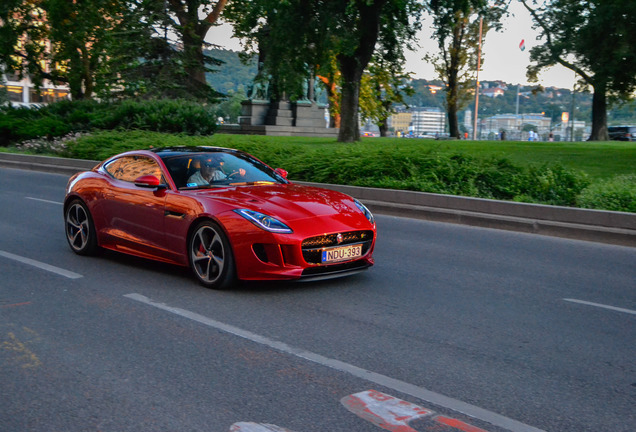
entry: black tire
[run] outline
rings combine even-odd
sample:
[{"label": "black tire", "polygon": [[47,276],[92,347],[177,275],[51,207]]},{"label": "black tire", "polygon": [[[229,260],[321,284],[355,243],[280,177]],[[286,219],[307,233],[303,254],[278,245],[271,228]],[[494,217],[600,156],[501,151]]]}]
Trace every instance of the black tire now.
[{"label": "black tire", "polygon": [[208,288],[220,290],[227,289],[233,286],[236,280],[236,276],[233,253],[226,236],[222,229],[215,223],[211,221],[204,221],[197,225],[193,231],[188,243],[189,258],[191,269],[201,284]]},{"label": "black tire", "polygon": [[65,227],[66,237],[69,245],[74,252],[79,255],[88,256],[96,255],[99,251],[96,232],[92,217],[86,205],[80,199],[76,199],[69,203],[65,211]]}]

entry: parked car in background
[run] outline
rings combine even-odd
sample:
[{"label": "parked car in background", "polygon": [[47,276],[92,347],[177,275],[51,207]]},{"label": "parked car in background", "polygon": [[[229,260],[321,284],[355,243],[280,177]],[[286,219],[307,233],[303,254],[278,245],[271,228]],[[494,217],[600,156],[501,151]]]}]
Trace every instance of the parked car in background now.
[{"label": "parked car in background", "polygon": [[629,141],[636,141],[636,126],[609,126],[608,131],[610,140]]}]

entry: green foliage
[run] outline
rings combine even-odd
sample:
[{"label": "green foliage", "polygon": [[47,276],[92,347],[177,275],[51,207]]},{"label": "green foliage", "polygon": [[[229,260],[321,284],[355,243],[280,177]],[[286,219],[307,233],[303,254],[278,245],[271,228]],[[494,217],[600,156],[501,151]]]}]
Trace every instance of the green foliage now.
[{"label": "green foliage", "polygon": [[459,138],[459,124],[457,116],[457,111],[467,106],[471,98],[476,66],[482,60],[479,48],[487,31],[490,26],[499,27],[499,20],[505,9],[505,2],[498,0],[469,0],[465,1],[445,0],[432,0],[425,3],[425,7],[433,19],[434,38],[437,42],[439,51],[433,54],[428,54],[424,59],[432,63],[438,76],[446,85],[445,90],[446,96],[445,101],[449,122],[449,132],[452,137]]},{"label": "green foliage", "polygon": [[619,175],[608,179],[599,181],[590,185],[580,193],[577,199],[579,207],[636,213],[636,175]]},{"label": "green foliage", "polygon": [[241,88],[246,89],[253,80],[257,72],[257,57],[253,55],[243,59],[239,52],[222,49],[212,49],[205,52],[210,56],[217,59],[222,63],[216,67],[214,73],[208,72],[206,75],[207,82],[220,93],[227,94],[234,92],[239,92]]},{"label": "green foliage", "polygon": [[72,141],[67,146],[63,156],[81,159],[94,160],[102,160],[119,153],[131,150],[153,148],[153,147],[176,146],[184,145],[185,142],[190,145],[203,144],[200,137],[187,137],[179,135],[134,130],[132,131],[104,131],[96,132]]},{"label": "green foliage", "polygon": [[38,138],[52,139],[66,135],[72,132],[84,132],[96,129],[133,129],[193,135],[210,135],[217,130],[216,117],[212,107],[201,105],[191,101],[166,99],[166,100],[137,101],[129,100],[116,102],[78,101],[62,101],[47,105],[39,109],[17,108],[6,107],[0,111],[0,145],[5,146],[22,141]]},{"label": "green foliage", "polygon": [[554,0],[540,4],[532,1],[532,8],[527,0],[520,0],[526,9],[530,12],[537,28],[541,31],[540,36],[545,42],[532,48],[530,52],[530,59],[532,63],[528,68],[528,79],[536,80],[538,73],[545,68],[560,64],[574,71],[580,79],[579,84],[584,88],[592,87],[594,92],[594,102],[592,112],[592,129],[589,140],[604,140],[608,138],[606,127],[606,103],[617,99],[628,100],[632,99],[636,86],[636,52],[634,48],[636,29],[636,3],[632,0],[594,0],[590,1]]},{"label": "green foliage", "polygon": [[13,142],[17,142],[40,137],[49,137],[60,136],[68,133],[72,130],[72,126],[66,123],[62,117],[48,111],[44,109],[40,110],[31,109],[22,107],[16,108],[7,107],[0,111],[0,146],[6,146]]},{"label": "green foliage", "polygon": [[243,86],[237,92],[231,91],[229,93],[224,101],[217,105],[216,110],[216,117],[223,117],[225,121],[236,124],[238,122],[238,118],[241,114],[242,107],[241,102],[247,99],[247,97],[244,91]]},{"label": "green foliage", "polygon": [[213,111],[209,108],[191,101],[166,99],[166,100],[137,101],[127,100],[107,105],[108,110],[100,118],[94,119],[94,126],[99,129],[137,129],[173,133],[183,133],[191,135],[206,135],[214,133],[217,129],[216,118]]},{"label": "green foliage", "polygon": [[318,75],[331,76],[336,72],[331,69],[332,59],[336,59],[341,77],[340,126],[339,141],[352,142],[360,139],[358,124],[358,98],[362,73],[375,53],[389,63],[399,64],[403,58],[404,51],[415,39],[421,5],[415,0],[371,0],[365,1],[323,2],[258,0],[249,2],[229,2],[224,18],[233,24],[235,35],[244,40],[247,48],[259,55],[259,77],[269,82],[273,98],[285,94],[292,99],[302,94],[302,87],[307,78]]},{"label": "green foliage", "polygon": [[522,180],[520,191],[521,193],[514,198],[518,201],[567,206],[575,206],[577,202],[577,196],[589,183],[587,176],[583,173],[578,172],[574,170],[565,168],[557,164],[552,166],[546,165],[539,167],[531,166]]},{"label": "green foliage", "polygon": [[132,133],[116,132],[107,132],[81,138],[67,145],[67,153],[69,157],[99,160],[122,151],[143,148],[178,145],[215,145],[236,148],[249,152],[273,167],[282,167],[288,170],[291,180],[408,190],[445,194],[570,206],[576,205],[576,196],[590,183],[585,175],[573,169],[562,168],[559,164],[520,166],[503,157],[480,158],[456,152],[432,148],[415,151],[416,146],[396,144],[372,145],[341,145],[322,140],[322,144],[298,143],[298,139],[269,139],[265,137],[240,137],[217,135],[213,137],[185,137],[137,131]]},{"label": "green foliage", "polygon": [[[546,145],[526,142],[505,142],[505,148],[498,141],[466,144],[416,140],[371,138],[355,144],[343,145],[326,138],[275,137],[238,135],[190,136],[138,130],[98,131],[78,136],[74,135],[57,141],[63,156],[91,160],[101,160],[127,150],[169,146],[196,146],[207,145],[235,148],[251,153],[272,167],[281,167],[287,170],[292,180],[409,190],[502,200],[636,212],[636,164],[620,162],[636,158],[636,145],[627,142],[591,144],[586,142],[578,147],[568,143]],[[600,155],[604,156],[604,171],[596,171],[593,177],[574,167],[591,166],[586,160],[598,160]],[[43,143],[27,143],[22,149],[29,152],[46,153]],[[579,158],[569,159],[571,153],[580,153],[583,145],[587,146],[587,155],[579,154]],[[22,121],[29,122],[30,110],[21,110]],[[628,173],[612,177],[615,172]]]}]

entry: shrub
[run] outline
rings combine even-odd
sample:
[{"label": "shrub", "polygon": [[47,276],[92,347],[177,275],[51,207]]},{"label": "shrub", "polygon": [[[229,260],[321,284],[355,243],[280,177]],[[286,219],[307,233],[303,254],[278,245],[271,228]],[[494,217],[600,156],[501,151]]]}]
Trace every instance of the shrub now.
[{"label": "shrub", "polygon": [[578,205],[584,208],[598,209],[636,213],[636,175],[620,175],[609,179],[596,182],[590,185],[581,192],[577,199]]},{"label": "shrub", "polygon": [[33,109],[22,107],[18,108],[6,108],[0,111],[0,132],[2,136],[1,145],[8,146],[11,142],[15,142],[42,137],[48,139],[69,133],[72,129],[68,123],[61,117],[50,113],[44,109]]},{"label": "shrub", "polygon": [[166,100],[137,101],[127,100],[111,104],[102,118],[95,121],[95,127],[102,129],[136,129],[159,132],[174,133],[184,133],[190,135],[211,135],[217,130],[216,117],[212,109],[192,101],[180,100]]},{"label": "shrub", "polygon": [[135,129],[171,133],[184,133],[190,135],[211,135],[217,130],[216,118],[212,108],[191,101],[181,100],[161,100],[139,101],[127,100],[115,102],[81,101],[70,101],[66,100],[47,105],[39,109],[19,108],[5,108],[0,111],[0,145],[7,146],[12,143],[40,138],[52,139],[66,135],[72,132],[86,132],[96,129],[121,129],[128,130]]},{"label": "shrub", "polygon": [[569,206],[576,205],[578,195],[589,183],[587,176],[577,171],[557,165],[549,165],[524,167],[516,165],[508,159],[492,157],[484,159],[460,153],[445,153],[436,149],[417,149],[389,144],[367,146],[356,144],[345,145],[324,141],[315,143],[301,140],[252,136],[217,135],[213,137],[189,136],[139,131],[128,132],[122,131],[98,132],[68,143],[66,152],[69,157],[84,159],[101,160],[122,151],[144,148],[170,146],[213,145],[238,148],[253,154],[271,166],[287,169],[291,180],[420,191],[426,192]]},{"label": "shrub", "polygon": [[567,169],[557,164],[551,166],[545,165],[538,167],[534,166],[530,166],[522,180],[519,196],[514,199],[519,201],[566,206],[576,206],[578,194],[590,183],[588,177],[584,174],[571,169]]}]

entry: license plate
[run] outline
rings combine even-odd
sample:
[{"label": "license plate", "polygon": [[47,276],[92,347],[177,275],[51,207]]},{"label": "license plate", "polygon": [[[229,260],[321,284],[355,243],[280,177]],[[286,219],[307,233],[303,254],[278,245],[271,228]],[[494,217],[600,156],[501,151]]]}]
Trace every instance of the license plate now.
[{"label": "license plate", "polygon": [[329,249],[322,251],[322,262],[324,263],[348,260],[357,258],[362,256],[362,245],[352,245],[343,247]]}]

